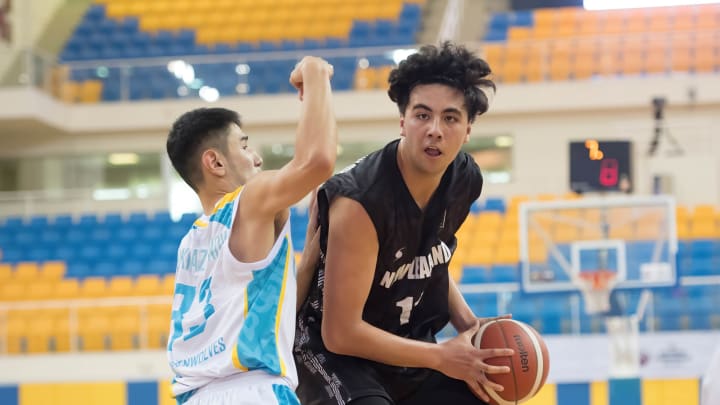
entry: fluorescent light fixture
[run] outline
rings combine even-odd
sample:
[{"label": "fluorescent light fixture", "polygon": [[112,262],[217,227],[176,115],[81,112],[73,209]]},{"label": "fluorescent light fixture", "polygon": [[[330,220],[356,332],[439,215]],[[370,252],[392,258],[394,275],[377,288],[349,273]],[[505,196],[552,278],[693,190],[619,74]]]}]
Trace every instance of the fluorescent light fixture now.
[{"label": "fluorescent light fixture", "polygon": [[583,5],[586,10],[601,10],[620,9],[639,8],[662,7],[675,6],[692,5],[715,4],[720,3],[718,0],[635,0],[584,0]]},{"label": "fluorescent light fixture", "polygon": [[204,87],[200,88],[199,93],[200,98],[208,102],[214,102],[218,100],[220,95],[218,90],[216,88],[207,86],[202,86]]},{"label": "fluorescent light fixture", "polygon": [[417,53],[417,49],[397,49],[393,51],[392,50],[391,56],[395,64],[398,64],[409,56],[415,53]]},{"label": "fluorescent light fixture", "polygon": [[118,188],[116,189],[98,189],[93,191],[93,199],[98,201],[113,200],[125,200],[130,198],[131,194],[130,190],[126,188]]},{"label": "fluorescent light fixture", "polygon": [[111,153],[108,158],[108,162],[112,165],[116,166],[131,165],[136,165],[139,161],[139,156],[135,153]]},{"label": "fluorescent light fixture", "polygon": [[513,145],[513,138],[509,136],[497,136],[494,141],[495,142],[495,146],[501,148],[505,147],[509,147]]}]

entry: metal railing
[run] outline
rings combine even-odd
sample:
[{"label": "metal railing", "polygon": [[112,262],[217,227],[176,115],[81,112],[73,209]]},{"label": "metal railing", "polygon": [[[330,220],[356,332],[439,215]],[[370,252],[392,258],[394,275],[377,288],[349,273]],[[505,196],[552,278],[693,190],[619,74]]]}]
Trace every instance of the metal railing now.
[{"label": "metal railing", "polygon": [[[152,348],[157,349],[163,347],[157,342],[151,345],[149,341],[150,326],[149,321],[149,307],[153,305],[167,306],[167,318],[170,318],[169,312],[172,301],[169,296],[150,296],[148,297],[129,297],[86,299],[56,300],[0,303],[0,354],[8,354],[11,337],[17,337],[20,341],[17,346],[19,350],[12,351],[21,354],[29,351],[40,352],[52,352],[51,347],[59,344],[50,340],[58,335],[50,330],[33,330],[28,327],[24,328],[24,333],[11,330],[11,323],[13,319],[19,319],[25,322],[34,319],[39,311],[59,310],[67,311],[67,318],[57,317],[52,321],[67,321],[67,338],[69,342],[69,347],[54,351],[63,352],[76,352],[82,350],[81,328],[87,326],[93,318],[80,316],[82,311],[87,310],[99,313],[102,309],[123,308],[126,314],[136,310],[138,318],[138,326],[135,345],[127,349],[135,350]],[[28,350],[28,335],[39,334],[46,338],[46,350]],[[112,331],[107,329],[104,333],[104,350],[110,350],[112,346]],[[170,327],[169,322],[166,326],[168,332]]]}]

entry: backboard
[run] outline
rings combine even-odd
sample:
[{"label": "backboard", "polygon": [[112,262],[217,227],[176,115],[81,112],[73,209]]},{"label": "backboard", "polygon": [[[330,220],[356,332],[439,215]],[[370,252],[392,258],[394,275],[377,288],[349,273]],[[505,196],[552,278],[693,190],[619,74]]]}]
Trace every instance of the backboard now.
[{"label": "backboard", "polygon": [[520,205],[518,214],[521,279],[523,290],[530,293],[537,292],[579,291],[588,286],[588,280],[598,280],[597,275],[603,275],[602,281],[611,281],[610,289],[640,289],[671,286],[677,284],[676,256],[678,247],[675,217],[675,202],[671,197],[665,196],[634,197],[630,196],[614,196],[605,198],[582,198],[574,200],[542,201],[525,202]]}]

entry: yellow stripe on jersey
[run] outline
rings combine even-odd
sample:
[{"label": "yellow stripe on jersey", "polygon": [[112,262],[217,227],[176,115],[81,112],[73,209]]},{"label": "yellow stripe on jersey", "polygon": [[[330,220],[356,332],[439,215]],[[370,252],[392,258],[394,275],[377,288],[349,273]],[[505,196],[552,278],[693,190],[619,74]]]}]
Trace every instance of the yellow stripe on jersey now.
[{"label": "yellow stripe on jersey", "polygon": [[275,332],[276,346],[281,369],[281,376],[286,376],[286,367],[285,362],[280,352],[279,331],[280,324],[282,323],[282,311],[287,280],[288,273],[290,269],[292,250],[289,237],[286,236],[288,247],[286,255],[282,285],[279,297],[279,302],[275,320]]},{"label": "yellow stripe on jersey", "polygon": [[225,195],[216,205],[211,215],[216,213],[226,206],[229,203],[234,200],[241,191],[243,186],[239,187],[234,191]]},{"label": "yellow stripe on jersey", "polygon": [[[232,352],[232,357],[233,365],[238,369],[244,371],[248,371],[248,368],[243,365],[240,361],[238,353],[239,347],[237,344]],[[247,319],[248,311],[248,295],[247,288],[245,288],[243,293],[244,297],[244,312],[243,319]]]}]

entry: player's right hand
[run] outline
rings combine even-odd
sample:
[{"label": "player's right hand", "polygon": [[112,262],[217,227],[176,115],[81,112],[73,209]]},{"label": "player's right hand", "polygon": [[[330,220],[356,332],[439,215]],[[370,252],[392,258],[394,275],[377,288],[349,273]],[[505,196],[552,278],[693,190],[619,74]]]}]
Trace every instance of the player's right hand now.
[{"label": "player's right hand", "polygon": [[328,78],[332,77],[334,71],[334,67],[322,58],[310,56],[305,56],[295,67],[290,74],[289,81],[293,87],[295,87],[299,92],[300,101],[303,99],[304,89],[304,83],[308,75],[319,74],[324,75]]},{"label": "player's right hand", "polygon": [[449,377],[465,381],[470,389],[476,396],[484,401],[489,403],[490,399],[483,387],[497,391],[504,391],[502,386],[489,380],[485,374],[493,374],[510,373],[510,368],[506,366],[494,366],[486,363],[484,359],[506,356],[512,356],[514,352],[512,349],[476,349],[471,340],[480,328],[480,321],[476,325],[452,339],[442,343],[443,349],[443,362],[438,370]]}]

